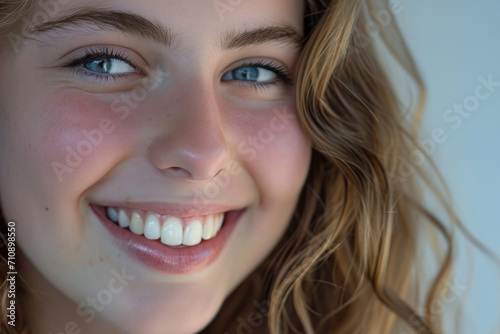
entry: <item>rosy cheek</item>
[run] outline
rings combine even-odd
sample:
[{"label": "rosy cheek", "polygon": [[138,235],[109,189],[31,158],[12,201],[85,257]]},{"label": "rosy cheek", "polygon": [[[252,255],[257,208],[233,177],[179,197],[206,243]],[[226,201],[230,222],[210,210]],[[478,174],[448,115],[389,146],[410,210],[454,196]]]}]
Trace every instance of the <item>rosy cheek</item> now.
[{"label": "rosy cheek", "polygon": [[57,100],[42,107],[40,111],[40,121],[33,130],[37,134],[28,139],[33,150],[32,162],[37,164],[40,168],[44,168],[43,174],[54,182],[73,184],[79,180],[89,181],[104,171],[110,162],[109,157],[116,155],[118,146],[122,151],[129,146],[134,133],[130,120],[122,120],[119,113],[113,112],[112,103],[108,101],[101,101],[92,97],[83,96],[79,94],[66,93],[58,96]]},{"label": "rosy cheek", "polygon": [[262,110],[247,119],[240,131],[240,135],[236,143],[238,155],[263,189],[262,195],[272,202],[274,198],[283,198],[288,199],[288,194],[295,196],[302,185],[309,166],[311,147],[310,142],[301,129],[296,111],[293,104],[283,104],[268,110]]}]

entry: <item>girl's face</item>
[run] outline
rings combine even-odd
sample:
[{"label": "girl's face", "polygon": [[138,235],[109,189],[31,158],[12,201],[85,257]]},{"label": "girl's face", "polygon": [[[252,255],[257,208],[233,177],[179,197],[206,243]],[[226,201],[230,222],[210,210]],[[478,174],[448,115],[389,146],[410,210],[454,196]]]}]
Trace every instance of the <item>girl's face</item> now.
[{"label": "girl's face", "polygon": [[[53,1],[50,6],[41,7],[35,16],[32,34],[27,39],[11,38],[1,46],[0,107],[0,196],[5,218],[16,223],[17,246],[25,260],[19,270],[40,294],[29,299],[30,318],[40,332],[64,332],[69,327],[96,333],[195,333],[211,322],[227,296],[269,254],[287,228],[306,177],[310,160],[310,143],[300,128],[294,104],[293,78],[303,26],[303,1],[273,0],[232,1],[178,0]],[[219,233],[214,232],[223,220]]]}]

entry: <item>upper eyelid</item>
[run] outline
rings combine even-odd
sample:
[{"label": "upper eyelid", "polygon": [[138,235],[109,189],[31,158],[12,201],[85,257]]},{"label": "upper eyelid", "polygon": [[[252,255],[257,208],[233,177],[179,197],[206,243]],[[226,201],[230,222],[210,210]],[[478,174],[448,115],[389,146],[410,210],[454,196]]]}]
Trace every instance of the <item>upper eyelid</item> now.
[{"label": "upper eyelid", "polygon": [[[64,60],[63,67],[73,62],[77,62],[79,60],[83,60],[89,54],[95,53],[97,57],[97,55],[99,50],[103,51],[101,48],[107,49],[110,53],[116,53],[114,54],[122,53],[127,60],[121,59],[120,60],[125,61],[130,65],[142,73],[148,73],[150,66],[146,59],[136,52],[128,48],[118,46],[110,45],[93,45],[91,46],[86,46],[75,49],[63,56]],[[104,52],[100,53],[105,54]]]},{"label": "upper eyelid", "polygon": [[[73,58],[70,62],[63,66],[66,67],[74,67],[84,62],[88,59],[92,59],[92,57],[96,57],[100,55],[99,54],[91,55],[93,54],[88,54],[82,57],[77,57]],[[137,66],[133,64],[133,62],[128,59],[125,59],[121,57],[117,57],[116,55],[110,55],[110,59],[115,59],[126,63],[130,66],[135,69],[137,69]],[[104,55],[106,54],[101,54]]]},{"label": "upper eyelid", "polygon": [[281,61],[276,59],[263,56],[264,57],[251,57],[243,58],[239,60],[232,62],[231,65],[227,66],[225,71],[228,71],[230,68],[235,69],[249,64],[253,66],[257,65],[277,65],[275,66],[283,67],[289,73],[287,74],[291,74],[291,72],[289,68],[285,63]]}]

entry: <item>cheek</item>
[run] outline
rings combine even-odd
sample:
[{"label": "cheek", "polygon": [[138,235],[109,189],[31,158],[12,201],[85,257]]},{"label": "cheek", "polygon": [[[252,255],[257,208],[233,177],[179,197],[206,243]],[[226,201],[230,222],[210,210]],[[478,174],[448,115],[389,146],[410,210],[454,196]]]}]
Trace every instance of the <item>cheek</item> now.
[{"label": "cheek", "polygon": [[2,124],[0,150],[1,167],[0,186],[2,206],[8,218],[19,221],[21,232],[20,241],[27,245],[38,243],[36,235],[45,235],[45,237],[61,243],[66,242],[66,250],[75,247],[79,243],[77,230],[83,228],[79,212],[79,203],[83,193],[108,171],[116,156],[126,151],[129,144],[131,122],[122,121],[111,109],[109,101],[101,101],[76,94],[62,93],[55,97],[47,93],[43,99],[33,98],[29,104],[11,105],[8,111],[8,122]]},{"label": "cheek", "polygon": [[130,107],[123,103],[113,103],[120,98],[103,100],[90,96],[85,96],[80,93],[59,93],[57,97],[37,108],[33,106],[30,115],[19,121],[23,124],[24,132],[9,131],[7,135],[7,142],[11,143],[10,151],[17,155],[18,164],[28,166],[31,171],[36,170],[37,175],[43,175],[43,179],[32,180],[36,183],[42,180],[45,187],[56,187],[63,192],[69,191],[74,192],[76,188],[82,190],[97,181],[134,148],[140,127],[138,116],[133,114]]},{"label": "cheek", "polygon": [[123,128],[125,124],[113,113],[109,102],[68,94],[52,105],[46,106],[42,112],[45,116],[42,125],[44,134],[40,133],[40,143],[45,149],[40,148],[43,154],[35,157],[45,168],[44,173],[55,183],[73,185],[80,180],[89,183],[105,170],[107,157],[111,151],[116,150],[120,143],[125,150],[127,142],[119,141],[120,133],[127,132]]},{"label": "cheek", "polygon": [[[265,110],[259,110],[234,125],[233,135],[239,134],[233,140],[240,162],[256,187],[258,198],[249,213],[248,224],[243,224],[239,230],[237,250],[231,255],[230,262],[226,265],[231,266],[233,275],[233,282],[241,282],[241,273],[247,273],[257,266],[271,251],[277,244],[288,226],[308,173],[312,145],[301,129],[293,104],[289,103]],[[246,114],[243,110],[238,114]]]},{"label": "cheek", "polygon": [[243,136],[239,137],[237,144],[238,155],[243,159],[245,165],[255,180],[259,189],[262,204],[273,204],[277,202],[288,203],[296,198],[300,192],[306,178],[310,162],[311,144],[301,129],[296,111],[293,104],[285,104],[265,111],[261,111],[246,121],[244,127]]}]

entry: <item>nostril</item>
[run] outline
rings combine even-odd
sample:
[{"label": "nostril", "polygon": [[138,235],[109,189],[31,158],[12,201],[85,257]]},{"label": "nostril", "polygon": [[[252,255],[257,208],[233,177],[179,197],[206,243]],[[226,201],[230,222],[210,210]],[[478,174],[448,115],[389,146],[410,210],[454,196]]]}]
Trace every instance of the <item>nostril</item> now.
[{"label": "nostril", "polygon": [[191,173],[185,169],[180,167],[170,167],[166,170],[176,176],[182,176],[180,177],[190,178],[192,177]]}]

